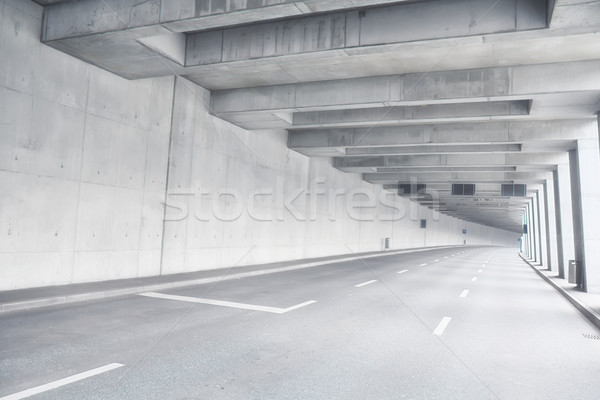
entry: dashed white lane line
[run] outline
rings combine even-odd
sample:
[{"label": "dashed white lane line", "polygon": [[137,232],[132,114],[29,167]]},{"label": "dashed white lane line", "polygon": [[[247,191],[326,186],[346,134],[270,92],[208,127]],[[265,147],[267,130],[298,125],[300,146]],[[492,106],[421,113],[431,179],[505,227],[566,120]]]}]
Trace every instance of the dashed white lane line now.
[{"label": "dashed white lane line", "polygon": [[444,259],[448,259],[448,256],[444,256]]},{"label": "dashed white lane line", "polygon": [[241,303],[217,300],[184,296],[164,294],[153,292],[139,293],[139,295],[149,297],[170,300],[212,305],[241,309],[266,312],[278,314],[283,314],[317,302],[314,299],[288,308],[282,308],[263,306]]},{"label": "dashed white lane line", "polygon": [[14,400],[23,399],[32,396],[54,389],[97,375],[125,366],[123,364],[115,363],[107,365],[71,376],[29,389],[7,396],[0,398],[0,400]]},{"label": "dashed white lane line", "polygon": [[423,264],[418,265],[421,267],[428,265],[427,264],[427,263],[423,263]]},{"label": "dashed white lane line", "polygon": [[462,298],[468,297],[467,296],[469,292],[469,290],[463,290],[460,295],[461,299]]},{"label": "dashed white lane line", "polygon": [[450,317],[444,317],[438,325],[433,332],[434,335],[441,336],[443,333],[445,329],[446,329],[452,318]]},{"label": "dashed white lane line", "polygon": [[434,262],[439,262],[440,260],[441,259],[438,259],[434,260]]},{"label": "dashed white lane line", "polygon": [[481,269],[477,271],[479,272],[477,273],[480,273],[484,270]]},{"label": "dashed white lane line", "polygon": [[408,272],[409,271],[405,269],[405,270],[398,271],[397,273],[400,274]]},{"label": "dashed white lane line", "polygon": [[472,280],[473,282],[477,281],[478,278],[477,277],[473,277]]},{"label": "dashed white lane line", "polygon": [[354,286],[358,288],[374,283],[378,281],[376,280],[372,280],[370,281],[364,282],[360,284],[354,285]]}]

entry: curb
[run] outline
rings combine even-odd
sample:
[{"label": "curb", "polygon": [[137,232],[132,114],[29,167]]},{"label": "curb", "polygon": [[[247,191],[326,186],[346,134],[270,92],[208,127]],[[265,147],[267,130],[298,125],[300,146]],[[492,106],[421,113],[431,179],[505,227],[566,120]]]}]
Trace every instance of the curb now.
[{"label": "curb", "polygon": [[562,287],[555,282],[541,271],[533,265],[521,254],[519,254],[520,258],[526,263],[541,277],[561,294],[576,308],[595,326],[600,330],[600,314],[594,310],[577,298],[572,295]]},{"label": "curb", "polygon": [[443,246],[417,249],[391,250],[374,254],[349,256],[342,256],[339,258],[322,261],[303,263],[282,267],[239,273],[226,274],[222,276],[211,277],[154,284],[107,290],[103,291],[58,296],[27,300],[15,302],[0,303],[0,314],[7,312],[27,310],[44,307],[76,303],[94,300],[106,299],[147,292],[211,283],[264,275],[332,264],[406,253],[413,253],[439,249],[459,247],[465,247],[462,245],[455,246]]}]

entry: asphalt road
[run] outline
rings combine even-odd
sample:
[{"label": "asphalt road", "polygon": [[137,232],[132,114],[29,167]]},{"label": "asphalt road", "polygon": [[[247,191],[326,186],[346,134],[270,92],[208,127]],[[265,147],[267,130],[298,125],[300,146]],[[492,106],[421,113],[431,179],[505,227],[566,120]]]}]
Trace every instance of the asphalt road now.
[{"label": "asphalt road", "polygon": [[100,301],[0,315],[0,400],[24,398],[39,399],[312,399],[600,399],[600,339],[598,330],[518,258],[516,249],[494,248],[458,248],[435,250],[355,261],[262,276]]}]

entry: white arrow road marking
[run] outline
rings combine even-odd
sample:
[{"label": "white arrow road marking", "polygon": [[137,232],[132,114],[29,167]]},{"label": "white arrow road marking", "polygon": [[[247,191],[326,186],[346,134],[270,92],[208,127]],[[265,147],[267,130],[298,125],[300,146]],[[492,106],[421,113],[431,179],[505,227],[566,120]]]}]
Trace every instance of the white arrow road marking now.
[{"label": "white arrow road marking", "polygon": [[317,302],[314,299],[288,308],[281,308],[264,306],[240,303],[202,298],[174,295],[165,294],[153,292],[147,292],[145,293],[140,293],[141,296],[163,299],[211,305],[242,309],[266,312],[278,314],[283,314]]}]

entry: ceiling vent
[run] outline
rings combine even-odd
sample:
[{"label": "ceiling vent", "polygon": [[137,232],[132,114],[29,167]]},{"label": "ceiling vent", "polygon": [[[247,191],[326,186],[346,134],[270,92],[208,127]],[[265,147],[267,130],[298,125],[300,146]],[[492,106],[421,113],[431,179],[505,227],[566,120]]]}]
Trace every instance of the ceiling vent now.
[{"label": "ceiling vent", "polygon": [[410,195],[415,195],[426,192],[426,184],[399,184],[398,187],[398,195],[405,195],[403,196]]},{"label": "ceiling vent", "polygon": [[465,196],[473,196],[475,193],[475,184],[452,184],[452,195]]},{"label": "ceiling vent", "polygon": [[501,187],[501,196],[512,197],[525,197],[526,195],[526,185],[524,184],[502,184]]}]

